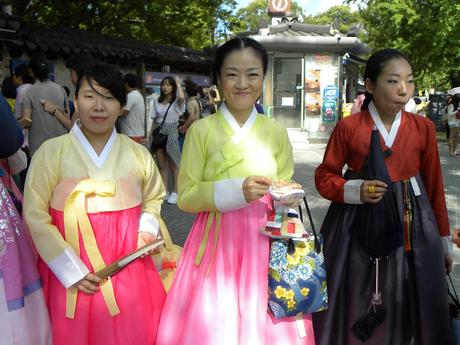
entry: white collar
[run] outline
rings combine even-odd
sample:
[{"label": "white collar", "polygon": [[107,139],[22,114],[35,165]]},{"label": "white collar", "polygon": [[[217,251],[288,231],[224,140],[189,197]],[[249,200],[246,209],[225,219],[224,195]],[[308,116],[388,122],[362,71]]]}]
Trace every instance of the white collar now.
[{"label": "white collar", "polygon": [[376,126],[383,138],[386,146],[390,148],[393,144],[400,126],[402,114],[401,110],[397,113],[393,122],[389,134],[380,117],[373,101],[371,101],[368,107],[368,109]]},{"label": "white collar", "polygon": [[108,156],[111,151],[117,135],[115,128],[114,127],[110,137],[99,156],[97,154],[93,148],[80,128],[80,120],[78,119],[72,127],[71,131],[76,137],[96,167],[101,168]]},{"label": "white collar", "polygon": [[244,135],[248,133],[248,132],[252,127],[257,117],[257,112],[254,106],[251,113],[245,123],[241,128],[238,123],[225,105],[224,101],[220,107],[220,111],[221,111],[225,119],[233,130],[234,131],[234,135],[231,140],[236,144],[236,143],[240,142]]}]

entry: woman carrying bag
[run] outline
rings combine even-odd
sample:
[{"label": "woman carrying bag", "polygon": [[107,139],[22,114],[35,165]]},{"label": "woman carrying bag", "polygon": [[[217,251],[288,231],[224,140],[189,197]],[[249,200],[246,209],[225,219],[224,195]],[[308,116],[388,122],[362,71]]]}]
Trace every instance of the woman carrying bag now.
[{"label": "woman carrying bag", "polygon": [[[155,154],[158,161],[161,176],[165,185],[168,190],[168,175],[171,170],[173,178],[173,191],[167,194],[167,202],[174,205],[177,201],[177,181],[181,154],[179,145],[177,128],[180,115],[184,113],[185,109],[185,96],[181,86],[180,80],[177,76],[173,78],[169,76],[163,79],[161,83],[161,93],[154,105],[152,117],[156,123],[156,125],[152,132],[152,137],[157,127],[161,126],[159,133],[167,136],[166,143],[163,147],[151,147],[152,154]],[[155,138],[151,138],[155,142]]]}]

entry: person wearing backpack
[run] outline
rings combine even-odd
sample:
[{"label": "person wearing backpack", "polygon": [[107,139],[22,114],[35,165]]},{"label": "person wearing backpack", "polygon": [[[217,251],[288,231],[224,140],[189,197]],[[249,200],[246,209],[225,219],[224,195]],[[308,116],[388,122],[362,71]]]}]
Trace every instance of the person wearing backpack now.
[{"label": "person wearing backpack", "polygon": [[185,84],[185,90],[188,96],[189,96],[186,107],[186,110],[180,120],[178,129],[179,133],[179,143],[181,151],[183,146],[184,141],[187,130],[193,122],[201,118],[202,112],[202,107],[198,97],[199,86],[191,81],[187,81]]}]

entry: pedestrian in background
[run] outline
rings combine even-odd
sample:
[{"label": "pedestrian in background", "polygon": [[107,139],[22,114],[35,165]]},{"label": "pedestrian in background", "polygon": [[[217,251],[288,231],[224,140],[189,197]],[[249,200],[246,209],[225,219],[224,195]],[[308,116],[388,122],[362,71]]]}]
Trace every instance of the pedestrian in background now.
[{"label": "pedestrian in background", "polygon": [[121,133],[126,135],[136,142],[139,143],[143,143],[145,136],[145,104],[144,99],[138,88],[139,83],[136,75],[131,73],[124,75],[123,80],[124,85],[127,95],[127,101],[119,120],[118,119]]},{"label": "pedestrian in background", "polygon": [[161,175],[166,188],[168,191],[168,176],[171,171],[173,179],[171,192],[167,193],[167,197],[166,201],[171,204],[176,204],[177,200],[177,183],[181,153],[178,138],[178,126],[179,118],[185,111],[185,96],[181,86],[180,80],[177,75],[175,78],[168,76],[161,81],[160,88],[160,95],[154,105],[153,117],[155,124],[152,129],[162,125],[161,133],[167,135],[166,147],[158,148],[154,153],[158,161]]},{"label": "pedestrian in background", "polygon": [[40,255],[39,266],[44,285],[45,295],[51,317],[54,345],[97,345],[103,343],[112,345],[123,344],[149,345],[154,344],[165,294],[162,283],[151,258],[147,256],[132,262],[108,280],[103,281],[94,273],[155,239],[158,235],[161,204],[165,194],[158,170],[148,150],[125,136],[116,133],[114,125],[127,99],[120,72],[108,65],[96,65],[84,70],[77,84],[75,104],[79,112],[79,119],[68,134],[45,142],[34,154],[27,178],[24,199],[24,214],[34,242]]},{"label": "pedestrian in background", "polygon": [[[329,302],[329,310],[314,314],[315,335],[318,345],[344,345],[363,344],[352,331],[359,319],[368,313],[370,318],[365,330],[370,337],[365,343],[371,345],[404,345],[415,344],[436,345],[453,343],[448,304],[445,271],[452,263],[450,255],[449,224],[445,200],[443,179],[436,138],[435,126],[429,119],[406,112],[404,107],[414,90],[413,72],[409,59],[397,50],[387,49],[375,53],[368,60],[365,71],[366,98],[363,105],[364,111],[339,121],[329,140],[323,161],[315,173],[316,188],[322,196],[332,201],[321,230],[324,237],[324,246]],[[388,255],[380,260],[378,280],[382,303],[376,307],[382,309],[386,315],[372,318],[373,308],[368,304],[374,299],[376,274],[374,266],[360,239],[365,234],[371,233],[373,229],[355,227],[356,221],[367,209],[362,204],[379,204],[391,187],[402,229],[387,229],[388,234],[395,230],[402,240]],[[374,126],[378,131],[381,150],[386,152],[385,164],[391,179],[392,186],[378,180],[365,180],[366,162],[369,153],[371,137]],[[342,168],[348,166],[347,172],[342,176]]]},{"label": "pedestrian in background", "polygon": [[38,54],[33,57],[30,62],[30,67],[35,79],[34,83],[25,93],[23,101],[23,108],[21,118],[27,121],[26,125],[29,129],[29,146],[31,157],[41,144],[48,139],[62,135],[67,133],[67,130],[71,128],[71,120],[68,115],[69,112],[68,107],[67,96],[63,88],[49,79],[48,61],[43,54]]},{"label": "pedestrian in background", "polygon": [[179,134],[179,144],[182,152],[183,145],[185,138],[186,133],[191,124],[195,121],[201,118],[202,110],[201,103],[199,99],[199,86],[190,80],[185,82],[185,91],[188,97],[187,101],[186,110],[179,120],[179,126],[178,130]]},{"label": "pedestrian in background", "polygon": [[[254,104],[261,95],[268,62],[267,52],[259,43],[249,38],[235,38],[220,46],[215,55],[215,71],[218,76],[225,100],[217,113],[195,122],[188,130],[185,141],[179,179],[179,192],[178,205],[183,211],[198,213],[184,247],[174,281],[166,301],[160,325],[157,345],[219,345],[254,345],[315,344],[310,316],[275,320],[268,312],[268,283],[269,239],[258,231],[265,226],[271,203],[269,191],[272,181],[288,181],[292,178],[294,165],[291,145],[285,128],[275,121],[257,113]],[[305,328],[305,335],[299,336],[298,327]]]},{"label": "pedestrian in background", "polygon": [[449,156],[458,156],[457,147],[459,139],[460,125],[460,108],[459,110],[460,93],[457,93],[450,97],[449,98],[448,103],[446,109],[446,117],[449,128]]}]

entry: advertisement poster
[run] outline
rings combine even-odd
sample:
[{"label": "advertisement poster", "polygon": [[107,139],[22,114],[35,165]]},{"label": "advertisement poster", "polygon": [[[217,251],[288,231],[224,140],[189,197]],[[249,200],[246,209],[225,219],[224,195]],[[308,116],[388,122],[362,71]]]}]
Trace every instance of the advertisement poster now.
[{"label": "advertisement poster", "polygon": [[321,82],[321,69],[307,69],[305,73],[305,115],[321,115],[321,94],[320,90]]},{"label": "advertisement poster", "polygon": [[322,118],[323,122],[332,122],[336,121],[337,116],[336,101],[334,100],[324,100],[323,105],[322,114],[323,114]]}]

